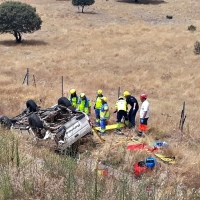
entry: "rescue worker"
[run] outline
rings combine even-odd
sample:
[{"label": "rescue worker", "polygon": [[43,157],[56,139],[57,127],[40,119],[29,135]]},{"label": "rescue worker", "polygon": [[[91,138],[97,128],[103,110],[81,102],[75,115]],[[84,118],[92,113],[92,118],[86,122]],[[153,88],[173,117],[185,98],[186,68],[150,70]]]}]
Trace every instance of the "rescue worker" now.
[{"label": "rescue worker", "polygon": [[78,98],[77,93],[76,95],[76,90],[75,89],[71,89],[70,92],[69,100],[74,108],[76,109],[77,108]]},{"label": "rescue worker", "polygon": [[109,108],[107,103],[107,99],[106,97],[102,97],[101,100],[102,100],[102,104],[100,112],[100,135],[102,136],[104,135],[106,131],[106,126],[108,118],[109,120],[110,115]]},{"label": "rescue worker", "polygon": [[142,132],[148,131],[147,130],[147,122],[149,118],[149,102],[147,100],[147,95],[145,94],[141,94],[140,97],[140,99],[142,103],[140,111],[140,124],[139,129],[138,136],[142,136]]},{"label": "rescue worker", "polygon": [[125,120],[125,125],[129,126],[127,125],[129,125],[129,121],[127,113],[127,109],[128,109],[127,103],[123,96],[121,96],[117,99],[119,100],[117,101],[115,106],[116,110],[113,112],[116,113],[117,111],[117,124],[116,133],[119,134],[124,134],[121,131],[120,127],[121,121],[124,116]]},{"label": "rescue worker", "polygon": [[83,111],[84,112],[89,116],[91,115],[91,104],[90,99],[86,97],[85,93],[81,93],[79,98],[78,101],[77,109],[75,110],[79,111]]},{"label": "rescue worker", "polygon": [[128,114],[129,120],[129,128],[134,128],[135,126],[135,119],[137,112],[139,108],[139,105],[137,100],[133,95],[132,97],[128,91],[124,91],[124,96],[126,99],[127,105],[128,103],[131,107]]},{"label": "rescue worker", "polygon": [[95,104],[94,106],[96,119],[96,126],[100,126],[100,110],[102,106],[102,102],[101,98],[103,97],[102,90],[98,90],[97,93]]}]

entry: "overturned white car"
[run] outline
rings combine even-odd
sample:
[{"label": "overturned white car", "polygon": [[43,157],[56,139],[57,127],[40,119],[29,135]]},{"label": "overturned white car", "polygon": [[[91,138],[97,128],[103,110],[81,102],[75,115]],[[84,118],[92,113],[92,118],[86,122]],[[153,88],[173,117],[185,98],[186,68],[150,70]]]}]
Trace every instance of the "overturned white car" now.
[{"label": "overturned white car", "polygon": [[49,108],[43,109],[37,106],[37,105],[32,99],[26,102],[27,109],[26,109],[19,115],[10,119],[10,118],[4,116],[0,118],[0,123],[4,126],[11,129],[15,129],[26,130],[32,133],[36,139],[43,140],[50,138],[55,141],[56,145],[56,150],[63,151],[70,147],[74,144],[80,139],[87,136],[92,133],[92,127],[88,116],[84,113],[79,111],[75,111],[71,105],[68,99],[64,97],[60,97],[57,104]]}]

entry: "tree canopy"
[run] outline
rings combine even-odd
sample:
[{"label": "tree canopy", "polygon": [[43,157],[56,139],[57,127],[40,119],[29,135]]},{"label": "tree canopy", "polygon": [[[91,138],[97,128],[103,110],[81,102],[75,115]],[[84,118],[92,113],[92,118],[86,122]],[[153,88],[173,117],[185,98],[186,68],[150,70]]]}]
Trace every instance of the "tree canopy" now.
[{"label": "tree canopy", "polygon": [[81,6],[82,8],[82,12],[83,14],[83,10],[85,6],[89,6],[95,3],[95,0],[72,0],[72,4],[75,6]]},{"label": "tree canopy", "polygon": [[16,42],[21,42],[21,34],[24,33],[32,33],[41,28],[42,21],[41,19],[36,12],[36,8],[33,7],[25,3],[9,1],[1,3],[0,6],[0,33],[10,33],[14,35],[16,39]]}]

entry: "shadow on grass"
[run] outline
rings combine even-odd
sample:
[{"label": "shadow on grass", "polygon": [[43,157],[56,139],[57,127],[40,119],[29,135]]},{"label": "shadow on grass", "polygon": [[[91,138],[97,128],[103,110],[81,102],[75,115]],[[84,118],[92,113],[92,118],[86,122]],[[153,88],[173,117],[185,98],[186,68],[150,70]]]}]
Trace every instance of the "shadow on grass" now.
[{"label": "shadow on grass", "polygon": [[157,5],[167,3],[169,2],[164,1],[160,1],[152,0],[154,1],[148,0],[139,1],[138,3],[136,2],[134,1],[136,0],[117,0],[117,2],[126,3],[130,3],[138,5],[136,4],[140,5],[138,4],[146,4]]},{"label": "shadow on grass", "polygon": [[100,14],[92,11],[86,11],[82,13],[81,11],[77,11],[77,13],[82,14],[92,14],[90,15]]},{"label": "shadow on grass", "polygon": [[41,40],[22,40],[22,42],[20,43],[16,43],[16,41],[14,40],[2,40],[4,41],[0,41],[0,45],[9,46],[15,46],[19,45],[24,46],[41,46],[48,45],[48,43]]},{"label": "shadow on grass", "polygon": [[164,1],[149,1],[149,4],[156,5],[161,4],[165,4],[169,2]]}]

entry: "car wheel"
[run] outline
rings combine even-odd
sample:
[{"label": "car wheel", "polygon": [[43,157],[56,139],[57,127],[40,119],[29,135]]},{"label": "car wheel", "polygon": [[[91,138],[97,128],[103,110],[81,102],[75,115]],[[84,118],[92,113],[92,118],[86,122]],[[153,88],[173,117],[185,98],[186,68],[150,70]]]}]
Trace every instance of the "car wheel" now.
[{"label": "car wheel", "polygon": [[33,100],[28,100],[26,103],[27,108],[29,108],[30,112],[36,112],[38,106],[37,105]]},{"label": "car wheel", "polygon": [[60,105],[64,106],[68,108],[68,107],[72,106],[70,101],[65,97],[62,97],[58,99],[58,105]]},{"label": "car wheel", "polygon": [[43,128],[43,124],[39,117],[35,114],[33,113],[28,119],[29,124],[31,128],[35,129],[36,128]]},{"label": "car wheel", "polygon": [[5,127],[10,128],[12,126],[12,122],[11,121],[7,116],[2,116],[0,119],[0,124]]}]

